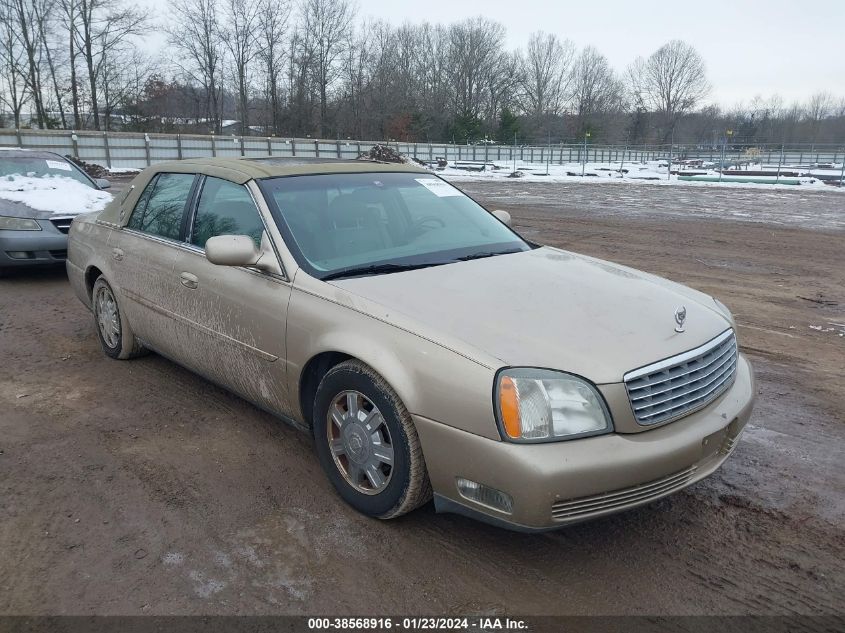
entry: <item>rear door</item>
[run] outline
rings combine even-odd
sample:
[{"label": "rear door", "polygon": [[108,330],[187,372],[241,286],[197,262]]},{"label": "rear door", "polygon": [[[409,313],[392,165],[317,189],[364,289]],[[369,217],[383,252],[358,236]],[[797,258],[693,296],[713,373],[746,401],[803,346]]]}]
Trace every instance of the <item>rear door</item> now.
[{"label": "rear door", "polygon": [[189,206],[197,180],[196,174],[174,173],[160,173],[151,180],[139,198],[126,226],[119,231],[112,232],[109,241],[115,285],[123,299],[122,305],[133,331],[139,339],[157,351],[180,360],[177,332],[173,322],[174,303],[180,283],[174,272],[175,257],[181,250]]},{"label": "rear door", "polygon": [[207,176],[202,181],[184,246],[176,257],[174,273],[181,280],[177,292],[178,320],[184,324],[185,343],[191,347],[189,365],[201,374],[265,408],[284,415],[292,414],[291,400],[287,392],[285,334],[287,309],[291,291],[289,283],[283,276],[247,267],[217,266],[205,258],[205,243],[211,237],[219,235],[249,235],[259,247],[262,239],[268,240],[263,219],[248,188],[223,179]]}]

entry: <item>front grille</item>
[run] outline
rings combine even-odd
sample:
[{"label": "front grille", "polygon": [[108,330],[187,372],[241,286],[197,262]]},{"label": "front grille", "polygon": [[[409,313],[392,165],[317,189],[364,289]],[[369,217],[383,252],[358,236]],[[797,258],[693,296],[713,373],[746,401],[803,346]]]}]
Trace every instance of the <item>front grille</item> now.
[{"label": "front grille", "polygon": [[55,227],[61,232],[68,235],[70,228],[71,224],[74,218],[72,217],[54,217],[50,219],[50,220]]},{"label": "front grille", "polygon": [[696,349],[625,374],[624,379],[631,404],[637,421],[642,425],[651,425],[679,418],[705,406],[728,388],[735,378],[738,354],[735,336],[732,330],[728,330],[711,341]]},{"label": "front grille", "polygon": [[63,260],[67,259],[67,250],[50,250],[49,252],[52,258],[57,259]]},{"label": "front grille", "polygon": [[552,506],[552,519],[559,521],[569,521],[607,510],[624,507],[636,503],[647,502],[670,493],[687,485],[696,471],[697,466],[692,466],[684,470],[654,481],[623,489],[570,500],[556,502]]}]

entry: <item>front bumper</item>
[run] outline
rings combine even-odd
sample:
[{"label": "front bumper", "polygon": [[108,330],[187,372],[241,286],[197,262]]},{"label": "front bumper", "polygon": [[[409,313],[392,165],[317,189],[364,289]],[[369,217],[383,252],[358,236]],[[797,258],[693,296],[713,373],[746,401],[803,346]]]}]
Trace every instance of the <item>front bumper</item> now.
[{"label": "front bumper", "polygon": [[[718,469],[736,445],[739,436],[750,416],[755,394],[753,371],[745,358],[740,354],[735,382],[725,393],[702,410],[662,427],[639,433],[615,434],[544,444],[516,444],[488,439],[418,416],[413,416],[422,445],[435,496],[437,511],[455,512],[513,529],[528,531],[546,530],[615,513],[649,503],[702,479]],[[510,515],[462,497],[455,485],[458,476],[504,491],[513,498],[513,509]]]},{"label": "front bumper", "polygon": [[61,232],[50,220],[44,219],[36,220],[43,230],[37,231],[24,231],[0,230],[0,268],[6,268],[58,264],[63,264],[67,257],[67,234]]}]

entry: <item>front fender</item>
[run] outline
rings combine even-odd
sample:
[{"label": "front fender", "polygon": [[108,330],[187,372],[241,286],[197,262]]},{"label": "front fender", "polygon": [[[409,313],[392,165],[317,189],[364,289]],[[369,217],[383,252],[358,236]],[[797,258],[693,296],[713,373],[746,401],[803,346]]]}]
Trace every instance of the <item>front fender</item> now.
[{"label": "front fender", "polygon": [[339,352],[357,358],[374,369],[391,385],[410,413],[492,439],[500,439],[492,407],[492,392],[495,369],[479,363],[456,352],[362,311],[360,306],[322,296],[296,287],[292,294],[287,323],[289,393],[298,393],[303,369],[315,355],[327,352]]}]

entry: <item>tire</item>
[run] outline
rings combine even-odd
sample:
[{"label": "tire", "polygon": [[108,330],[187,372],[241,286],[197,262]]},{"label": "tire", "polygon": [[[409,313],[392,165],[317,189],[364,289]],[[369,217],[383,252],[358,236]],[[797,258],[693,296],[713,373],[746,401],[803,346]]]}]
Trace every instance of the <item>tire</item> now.
[{"label": "tire", "polygon": [[[397,395],[382,377],[366,364],[356,360],[349,360],[335,366],[322,378],[315,397],[313,425],[316,452],[322,467],[341,497],[351,506],[367,516],[389,519],[408,513],[431,499],[432,493],[420,442],[409,413]],[[381,486],[378,472],[385,481]],[[390,463],[384,458],[392,456]]]},{"label": "tire", "polygon": [[137,340],[119,306],[116,295],[102,274],[95,282],[92,291],[92,309],[98,338],[105,354],[114,359],[126,360],[142,355],[146,351]]}]

